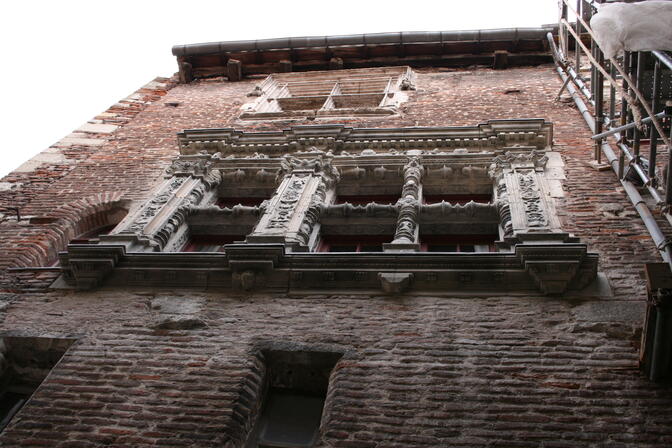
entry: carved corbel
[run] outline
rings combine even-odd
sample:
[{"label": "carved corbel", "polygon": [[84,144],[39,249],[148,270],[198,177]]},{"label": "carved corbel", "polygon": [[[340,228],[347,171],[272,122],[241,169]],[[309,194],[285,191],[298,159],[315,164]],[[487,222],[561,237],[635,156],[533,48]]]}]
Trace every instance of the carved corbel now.
[{"label": "carved corbel", "polygon": [[414,277],[413,273],[379,273],[378,276],[383,291],[389,294],[399,294],[409,290]]},{"label": "carved corbel", "polygon": [[582,244],[522,244],[516,246],[516,253],[520,258],[525,270],[543,294],[560,294],[570,289],[575,290],[582,289],[595,279],[597,275],[597,255],[588,253],[586,245]]}]

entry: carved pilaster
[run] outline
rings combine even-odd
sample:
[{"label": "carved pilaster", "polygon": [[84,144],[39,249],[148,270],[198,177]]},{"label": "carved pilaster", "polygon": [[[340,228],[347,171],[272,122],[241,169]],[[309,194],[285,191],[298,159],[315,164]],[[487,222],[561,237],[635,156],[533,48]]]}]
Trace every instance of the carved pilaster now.
[{"label": "carved pilaster", "polygon": [[142,250],[158,251],[162,250],[185,222],[189,207],[201,204],[206,196],[212,193],[221,180],[221,175],[219,171],[211,170],[210,155],[201,154],[190,156],[180,156],[166,171],[166,181],[159,189],[157,194],[134,213],[126,217],[112,235],[101,237],[101,241],[105,243],[131,241],[127,245],[132,250]]},{"label": "carved pilaster", "polygon": [[418,157],[411,157],[403,169],[404,183],[402,191],[402,198],[398,201],[399,211],[394,239],[392,243],[384,245],[385,251],[411,250],[419,250],[418,239],[418,217],[421,197],[422,193],[421,180],[424,173],[424,169]]},{"label": "carved pilaster", "polygon": [[314,228],[317,223],[328,193],[339,180],[339,173],[331,163],[332,154],[318,151],[303,154],[306,158],[289,156],[283,158],[278,176],[282,181],[275,195],[271,200],[266,213],[262,216],[253,233],[247,237],[247,242],[276,242],[288,245],[303,247],[307,246]]},{"label": "carved pilaster", "polygon": [[551,239],[561,232],[544,174],[547,157],[538,151],[522,152],[511,151],[495,158],[489,172],[495,183],[495,200],[500,216],[500,224],[506,239],[513,239],[524,240],[527,234],[548,234]]}]

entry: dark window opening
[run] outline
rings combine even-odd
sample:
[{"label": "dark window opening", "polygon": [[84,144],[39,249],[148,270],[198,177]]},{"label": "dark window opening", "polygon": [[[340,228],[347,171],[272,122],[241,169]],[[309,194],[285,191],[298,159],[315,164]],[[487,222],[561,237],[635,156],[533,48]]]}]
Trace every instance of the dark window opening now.
[{"label": "dark window opening", "polygon": [[266,364],[266,377],[267,389],[260,414],[247,446],[257,448],[305,448],[314,446],[317,440],[331,372],[342,354],[329,352],[283,351],[269,351],[264,353]]},{"label": "dark window opening", "polygon": [[97,244],[99,241],[99,237],[107,234],[116,227],[116,224],[112,224],[99,227],[86,232],[79,235],[75,238],[69,241],[72,244]]},{"label": "dark window opening", "polygon": [[241,241],[245,239],[245,235],[192,235],[180,252],[224,252],[224,245],[233,243],[237,241]]},{"label": "dark window opening", "polygon": [[428,235],[426,236],[421,236],[421,251],[430,252],[495,252],[496,248],[494,243],[498,239],[498,235]]},{"label": "dark window opening", "polygon": [[365,205],[374,202],[380,204],[394,204],[399,200],[399,195],[338,195],[335,200],[335,204],[340,204],[349,203],[353,205]]},{"label": "dark window opening", "polygon": [[426,204],[439,203],[443,201],[454,204],[465,204],[471,201],[478,203],[488,203],[492,201],[492,194],[466,194],[428,195],[423,195],[423,202]]},{"label": "dark window opening", "polygon": [[221,208],[231,208],[237,205],[248,206],[259,206],[268,198],[264,197],[221,197],[223,198],[218,198],[215,204]]},{"label": "dark window opening", "polygon": [[69,339],[22,337],[5,337],[0,339],[0,431],[4,430],[14,416],[29,399],[75,340]]},{"label": "dark window opening", "polygon": [[382,252],[384,243],[390,242],[394,239],[392,235],[329,235],[323,237],[318,252]]}]

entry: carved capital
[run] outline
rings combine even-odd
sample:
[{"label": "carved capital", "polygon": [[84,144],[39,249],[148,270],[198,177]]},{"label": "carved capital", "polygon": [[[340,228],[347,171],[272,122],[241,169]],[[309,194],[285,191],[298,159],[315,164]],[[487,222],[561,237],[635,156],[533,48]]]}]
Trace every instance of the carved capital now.
[{"label": "carved capital", "polygon": [[183,155],[174,160],[170,167],[167,168],[165,172],[167,177],[178,177],[189,176],[199,178],[205,178],[211,176],[212,158],[209,154],[199,154],[195,155]]},{"label": "carved capital", "polygon": [[340,180],[340,175],[338,171],[332,164],[333,156],[331,153],[325,153],[321,151],[312,151],[307,153],[299,153],[300,157],[288,155],[284,156],[281,161],[281,167],[278,173],[279,178],[287,177],[293,175],[320,175],[329,187]]},{"label": "carved capital", "polygon": [[543,171],[548,159],[546,155],[540,151],[533,150],[528,152],[519,152],[509,151],[502,155],[495,157],[488,171],[489,176],[496,181],[501,177],[505,170],[532,169]]}]

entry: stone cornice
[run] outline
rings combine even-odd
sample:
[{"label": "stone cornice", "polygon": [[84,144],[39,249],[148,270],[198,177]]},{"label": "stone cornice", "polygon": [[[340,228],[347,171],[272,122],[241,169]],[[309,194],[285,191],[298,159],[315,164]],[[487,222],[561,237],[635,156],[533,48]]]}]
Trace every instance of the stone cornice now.
[{"label": "stone cornice", "polygon": [[[384,290],[379,274],[393,272],[408,273],[414,280],[408,287],[415,292],[427,292],[452,295],[467,292],[499,294],[503,292],[533,294],[539,291],[545,294],[556,294],[583,288],[596,277],[597,255],[588,253],[585,244],[540,244],[519,244],[512,253],[439,253],[413,252],[348,254],[332,253],[290,253],[280,244],[242,244],[226,245],[226,253],[127,253],[123,246],[107,245],[92,246],[71,244],[61,258],[63,269],[68,280],[78,288],[85,289],[101,286],[202,287],[265,292],[269,291],[294,292],[337,289],[343,291],[367,293]],[[243,277],[251,281],[241,283]],[[116,268],[123,263],[123,269]]]},{"label": "stone cornice", "polygon": [[552,144],[552,124],[542,119],[519,119],[515,120],[493,120],[473,126],[453,127],[364,128],[353,128],[342,125],[321,125],[297,126],[280,131],[260,132],[247,132],[231,128],[215,129],[191,129],[178,133],[179,152],[184,155],[196,154],[202,151],[212,154],[219,153],[225,156],[232,154],[243,155],[263,154],[280,156],[289,153],[301,152],[313,147],[336,154],[342,151],[359,151],[367,149],[388,151],[393,150],[423,149],[424,150],[466,148],[500,149],[513,146],[531,146],[537,149],[546,149]]}]

